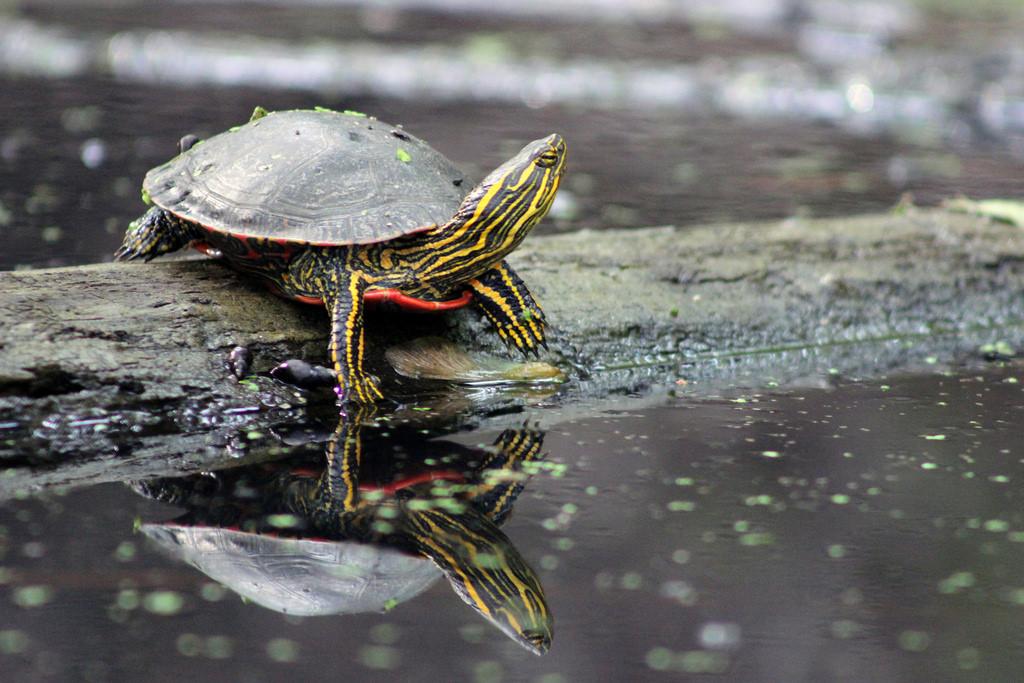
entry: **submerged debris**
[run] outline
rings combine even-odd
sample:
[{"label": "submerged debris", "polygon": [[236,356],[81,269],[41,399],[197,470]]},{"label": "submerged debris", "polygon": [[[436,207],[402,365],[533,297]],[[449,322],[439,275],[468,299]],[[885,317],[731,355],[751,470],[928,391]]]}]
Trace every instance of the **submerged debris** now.
[{"label": "submerged debris", "polygon": [[387,349],[385,356],[398,374],[415,379],[427,379],[444,380],[472,384],[509,383],[560,383],[566,381],[566,376],[559,368],[544,362],[522,362],[506,360],[478,354],[470,354],[448,340],[435,337],[423,337],[404,344],[393,346]]},{"label": "submerged debris", "polygon": [[252,362],[252,355],[248,348],[241,346],[235,346],[229,354],[227,364],[233,375],[239,380],[244,379],[249,372]]}]

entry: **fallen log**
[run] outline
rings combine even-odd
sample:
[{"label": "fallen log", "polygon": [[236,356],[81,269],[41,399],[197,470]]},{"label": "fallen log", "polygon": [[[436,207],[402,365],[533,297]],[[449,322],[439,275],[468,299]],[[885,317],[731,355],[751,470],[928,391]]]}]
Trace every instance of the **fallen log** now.
[{"label": "fallen log", "polygon": [[[755,387],[814,375],[825,369],[870,376],[926,359],[949,359],[986,341],[1003,341],[1019,349],[1024,335],[1024,231],[981,218],[937,210],[910,209],[902,213],[826,219],[797,218],[769,223],[586,232],[532,238],[510,259],[541,301],[551,322],[551,349],[543,358],[567,371],[571,380],[560,394],[574,398],[645,392],[650,386],[688,378],[687,391],[707,391],[733,382]],[[292,356],[324,363],[328,320],[322,310],[277,299],[259,285],[212,260],[181,260],[0,273],[0,457],[27,464],[55,456],[92,454],[127,462],[133,457],[161,455],[172,469],[210,444],[221,452],[239,430],[252,431],[280,419],[296,419],[309,396],[259,374],[252,382],[236,382],[225,363],[229,350],[240,343],[253,349],[257,374]],[[382,358],[386,346],[427,334],[442,334],[469,350],[504,355],[499,340],[474,311],[434,316],[379,312],[368,317],[369,368],[399,395],[409,387]]]}]

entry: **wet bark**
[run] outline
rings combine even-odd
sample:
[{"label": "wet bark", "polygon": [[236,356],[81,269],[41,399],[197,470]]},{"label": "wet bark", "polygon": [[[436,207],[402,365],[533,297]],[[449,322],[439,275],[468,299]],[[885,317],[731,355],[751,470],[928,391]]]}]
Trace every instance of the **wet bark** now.
[{"label": "wet bark", "polygon": [[[533,290],[551,322],[549,361],[565,369],[573,379],[560,395],[593,399],[687,378],[687,392],[735,383],[756,386],[819,375],[824,370],[875,375],[918,362],[950,359],[985,342],[1004,341],[1019,349],[1024,335],[1024,230],[979,218],[937,210],[910,210],[906,213],[832,219],[797,219],[768,223],[576,233],[532,238],[509,260]],[[254,424],[246,415],[298,409],[309,397],[258,374],[252,382],[237,382],[225,366],[229,350],[240,343],[252,349],[257,374],[290,356],[324,363],[328,326],[323,310],[284,301],[215,261],[185,260],[0,273],[0,455],[27,457],[27,443],[37,453],[123,451],[125,433],[138,435],[132,453],[143,453],[145,438],[193,431],[221,446],[233,436],[208,437],[219,428]],[[436,316],[378,312],[368,318],[369,368],[394,388],[400,383],[380,353],[390,344],[424,334],[445,334],[467,349],[505,355],[499,339],[474,310]],[[177,444],[176,454],[197,447]]]}]

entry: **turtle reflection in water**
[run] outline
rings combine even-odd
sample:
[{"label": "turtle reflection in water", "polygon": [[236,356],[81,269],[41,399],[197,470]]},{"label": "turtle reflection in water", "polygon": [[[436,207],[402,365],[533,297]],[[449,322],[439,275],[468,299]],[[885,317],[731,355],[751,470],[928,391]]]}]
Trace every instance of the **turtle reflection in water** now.
[{"label": "turtle reflection in water", "polygon": [[[226,470],[212,474],[134,482],[133,487],[145,496],[188,508],[181,517],[164,524],[142,524],[142,531],[175,557],[189,563],[254,602],[280,612],[303,615],[335,614],[385,610],[424,591],[442,572],[462,599],[520,644],[538,655],[548,651],[552,635],[552,620],[539,579],[498,526],[507,517],[526,480],[521,465],[541,457],[542,433],[529,429],[505,430],[490,449],[471,449],[449,442],[420,443],[435,455],[432,466],[418,453],[418,462],[370,458],[359,477],[363,443],[358,419],[340,425],[327,444],[327,466],[297,467],[279,463]],[[367,466],[392,470],[383,474],[366,472]]]}]

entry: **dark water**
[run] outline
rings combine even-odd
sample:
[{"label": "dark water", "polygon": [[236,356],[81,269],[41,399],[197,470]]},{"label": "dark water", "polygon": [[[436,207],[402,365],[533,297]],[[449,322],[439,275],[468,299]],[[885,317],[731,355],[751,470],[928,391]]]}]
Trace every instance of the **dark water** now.
[{"label": "dark water", "polygon": [[[517,424],[544,424],[543,448],[500,530],[505,557],[520,558],[541,587],[555,627],[549,652],[538,659],[467,605],[438,570],[420,596],[369,613],[312,617],[286,616],[241,598],[220,582],[160,551],[141,531],[198,510],[195,498],[172,505],[145,497],[126,484],[19,492],[0,502],[0,677],[4,680],[462,680],[481,681],[669,680],[685,674],[740,681],[841,680],[1017,680],[1024,665],[1024,514],[1021,510],[1023,374],[1020,363],[789,391],[710,398],[621,399],[618,410],[565,422],[554,407],[516,413]],[[0,89],[0,270],[109,261],[127,223],[143,210],[138,190],[145,171],[170,157],[183,133],[209,135],[246,120],[256,104],[272,109],[320,105],[369,112],[417,133],[478,178],[528,140],[558,130],[569,140],[571,159],[560,203],[537,232],[885,211],[909,191],[923,205],[954,195],[1024,197],[1022,128],[993,133],[968,106],[956,120],[917,119],[897,126],[854,126],[813,116],[748,116],[711,103],[694,109],[451,99],[248,86],[139,82],[94,67],[74,76],[43,77],[4,63]],[[140,28],[249,34],[276,40],[378,41],[403,49],[455,44],[552,59],[614,59],[632,67],[720,60],[723,80],[737,61],[808,60],[789,24],[753,31],[710,23],[567,21],[422,11],[392,13],[282,4],[25,2],[9,16],[99,39]],[[870,35],[886,56],[896,49],[965,51],[946,82],[922,70],[928,96],[941,104],[962,90],[964,102],[978,103],[990,70],[1002,75],[997,95],[1017,96],[1013,22],[936,12],[908,36]],[[442,456],[493,442],[497,433],[456,433],[457,448],[384,428],[366,428],[364,465]],[[276,454],[281,473],[321,471],[324,446],[315,442]],[[182,480],[195,488],[267,474],[266,466],[240,465]],[[210,498],[225,527],[232,510],[262,505],[257,486],[237,499]],[[840,90],[862,75],[852,65],[826,87]],[[317,541],[340,541],[344,533],[316,528]],[[477,477],[479,461],[448,469]],[[917,62],[897,62],[903,73],[917,74]]]},{"label": "dark water", "polygon": [[560,108],[515,110],[493,105],[460,106],[327,97],[238,89],[212,92],[123,85],[108,80],[38,81],[0,80],[3,94],[3,154],[0,158],[0,227],[10,239],[0,257],[0,268],[56,266],[110,260],[128,222],[144,211],[138,192],[146,170],[172,157],[179,138],[190,131],[204,137],[245,121],[256,103],[271,110],[316,105],[372,112],[425,138],[479,179],[523,142],[553,131],[564,131],[571,147],[571,165],[562,196],[568,203],[537,229],[539,233],[571,229],[625,227],[784,217],[799,212],[826,215],[885,210],[897,203],[903,192],[913,191],[918,202],[933,203],[955,194],[1010,196],[1024,194],[1019,164],[996,149],[958,156],[889,139],[869,140],[842,134],[825,124],[749,123],[714,119],[688,120],[643,113],[578,112]]},{"label": "dark water", "polygon": [[[1023,472],[1019,444],[1024,379],[1020,365],[929,377],[894,377],[882,383],[842,383],[833,389],[738,395],[715,400],[675,399],[655,408],[617,411],[554,427],[545,434],[545,460],[520,494],[503,532],[538,576],[554,619],[553,647],[542,659],[526,652],[464,604],[444,580],[385,614],[290,618],[245,601],[192,568],[167,559],[132,526],[175,518],[182,509],[147,500],[120,484],[5,501],[2,509],[4,606],[0,608],[0,646],[10,680],[180,680],[182,676],[222,679],[387,680],[659,680],[681,672],[717,674],[729,680],[1013,680],[1024,664],[1020,630],[1024,600],[1024,524],[1019,487]],[[376,441],[374,457],[386,455],[390,441]],[[469,445],[491,439],[472,433],[461,439]]]},{"label": "dark water", "polygon": [[561,194],[564,202],[536,232],[779,218],[799,213],[837,215],[890,209],[906,191],[926,205],[957,194],[1006,197],[1024,195],[1022,165],[999,147],[983,147],[955,153],[889,138],[864,139],[823,124],[774,122],[757,123],[709,118],[690,120],[653,113],[578,111],[554,107],[536,110],[475,103],[471,110],[458,105],[382,101],[360,97],[341,98],[243,89],[203,91],[124,85],[108,80],[36,81],[0,80],[4,102],[0,175],[0,229],[11,238],[0,256],[0,268],[56,266],[110,260],[128,222],[143,212],[139,191],[145,171],[173,156],[178,139],[190,131],[204,137],[245,121],[256,103],[271,110],[318,105],[376,113],[382,120],[403,125],[451,157],[475,178],[480,178],[525,142],[553,131],[562,131],[570,141],[570,169]]}]

